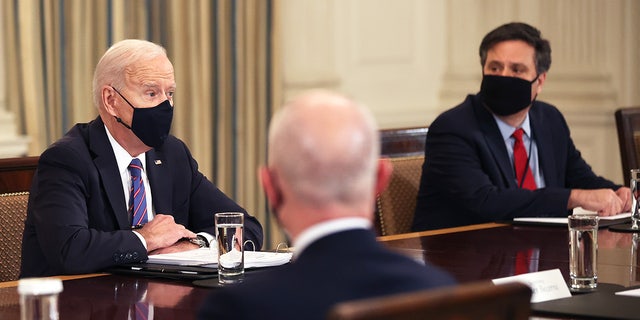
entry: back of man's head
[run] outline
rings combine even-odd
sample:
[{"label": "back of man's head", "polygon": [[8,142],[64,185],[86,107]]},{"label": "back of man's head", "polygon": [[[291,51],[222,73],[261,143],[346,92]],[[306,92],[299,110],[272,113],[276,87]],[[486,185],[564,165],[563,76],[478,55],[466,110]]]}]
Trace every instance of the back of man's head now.
[{"label": "back of man's head", "polygon": [[276,172],[282,183],[288,186],[292,196],[309,206],[320,208],[326,205],[336,204],[348,206],[360,204],[364,201],[373,201],[374,188],[379,154],[378,132],[374,119],[367,109],[341,95],[327,91],[315,90],[300,95],[284,106],[276,115],[271,123],[269,135],[269,167]]}]

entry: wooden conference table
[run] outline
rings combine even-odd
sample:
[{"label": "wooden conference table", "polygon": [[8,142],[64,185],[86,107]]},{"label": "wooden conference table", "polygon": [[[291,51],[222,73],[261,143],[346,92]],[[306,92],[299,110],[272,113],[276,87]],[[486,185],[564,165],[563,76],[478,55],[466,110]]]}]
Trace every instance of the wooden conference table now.
[{"label": "wooden conference table", "polygon": [[[564,278],[568,281],[568,234],[566,227],[524,226],[492,223],[463,227],[381,237],[380,241],[391,248],[399,250],[418,259],[424,259],[448,271],[462,283],[511,276],[519,272],[531,272],[559,268]],[[150,278],[105,274],[93,274],[63,277],[64,291],[59,295],[60,319],[127,319],[130,306],[142,299],[153,304],[153,319],[194,319],[200,305],[212,289],[192,285],[189,281]],[[602,228],[598,234],[599,249],[598,270],[599,282],[616,284],[626,287],[640,285],[640,272],[637,261],[639,254],[633,250],[633,234],[614,233]],[[19,297],[16,289],[17,281],[0,283],[0,319],[19,319]]]}]

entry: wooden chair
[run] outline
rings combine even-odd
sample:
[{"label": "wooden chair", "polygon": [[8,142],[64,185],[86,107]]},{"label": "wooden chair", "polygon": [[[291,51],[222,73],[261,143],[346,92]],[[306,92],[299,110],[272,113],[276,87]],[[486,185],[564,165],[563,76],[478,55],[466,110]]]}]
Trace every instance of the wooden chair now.
[{"label": "wooden chair", "polygon": [[393,170],[391,178],[387,187],[376,199],[376,227],[379,235],[390,235],[411,232],[417,199],[417,195],[420,182],[424,155],[404,157],[389,158],[393,165]]},{"label": "wooden chair", "polygon": [[406,128],[402,128],[386,129],[380,130],[381,150],[381,155],[391,158],[398,157],[403,157],[424,155],[425,148],[426,136],[428,131],[428,127],[410,127]]},{"label": "wooden chair", "polygon": [[39,157],[25,157],[21,158],[16,158],[0,159],[0,281],[9,281],[18,279],[21,260],[21,246],[28,201],[31,182],[36,169]]},{"label": "wooden chair", "polygon": [[625,183],[629,183],[630,179],[630,169],[640,168],[640,107],[631,107],[616,110],[615,117],[621,156],[623,175]]},{"label": "wooden chair", "polygon": [[469,319],[516,320],[529,318],[531,311],[530,299],[532,292],[527,285],[520,283],[512,283],[497,285],[485,282],[478,282],[451,287],[413,292],[339,303],[330,310],[328,316],[328,320],[398,320],[429,319],[433,320],[446,319],[464,320]]},{"label": "wooden chair", "polygon": [[380,130],[381,156],[389,158],[393,165],[394,169],[389,185],[385,191],[376,197],[375,227],[378,235],[389,235],[410,232],[412,225],[422,165],[424,157],[426,138],[428,127],[407,127]]}]

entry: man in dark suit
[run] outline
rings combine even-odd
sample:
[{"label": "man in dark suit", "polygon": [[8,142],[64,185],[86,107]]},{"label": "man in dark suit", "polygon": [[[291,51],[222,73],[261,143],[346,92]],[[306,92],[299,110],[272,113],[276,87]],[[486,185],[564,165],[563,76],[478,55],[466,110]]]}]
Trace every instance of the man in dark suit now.
[{"label": "man in dark suit", "polygon": [[322,91],[314,91],[302,95],[285,106],[272,120],[269,135],[268,166],[260,168],[259,175],[274,215],[295,246],[293,263],[249,277],[239,286],[215,291],[204,303],[199,319],[258,319],[266,317],[276,319],[325,319],[328,309],[337,302],[453,284],[453,280],[445,273],[429,265],[425,266],[405,256],[390,251],[377,242],[372,228],[374,196],[385,187],[392,169],[388,161],[379,161],[379,140],[374,120],[365,108],[339,95]]},{"label": "man in dark suit", "polygon": [[480,46],[480,54],[483,76],[480,93],[468,96],[462,104],[441,114],[430,126],[426,142],[425,158],[413,226],[416,231],[474,224],[530,216],[567,216],[568,210],[578,207],[597,212],[604,217],[630,210],[631,203],[630,190],[596,175],[573,144],[567,124],[561,113],[553,106],[535,99],[543,87],[551,61],[551,49],[548,41],[542,38],[538,29],[523,23],[508,23],[497,28],[485,36]]},{"label": "man in dark suit", "polygon": [[246,238],[251,240],[260,248],[263,236],[260,223],[224,194],[200,172],[186,145],[169,133],[173,112],[173,95],[176,86],[173,67],[162,47],[143,40],[123,40],[113,45],[103,56],[96,67],[93,85],[94,101],[100,116],[91,122],[74,126],[66,135],[42,153],[32,185],[23,239],[21,277],[27,277],[96,272],[115,265],[145,261],[150,253],[175,252],[206,246],[213,242],[214,228],[213,213],[232,211],[245,213]]}]

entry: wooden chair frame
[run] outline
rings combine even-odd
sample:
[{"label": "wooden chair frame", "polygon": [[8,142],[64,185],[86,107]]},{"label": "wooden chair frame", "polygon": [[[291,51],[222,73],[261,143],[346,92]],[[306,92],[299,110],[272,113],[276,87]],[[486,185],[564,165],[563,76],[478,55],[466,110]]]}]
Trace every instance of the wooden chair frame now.
[{"label": "wooden chair frame", "polygon": [[467,320],[474,319],[513,320],[528,319],[531,313],[531,300],[532,291],[527,285],[517,282],[497,285],[487,282],[476,282],[450,287],[420,291],[339,303],[328,312],[328,320],[409,320],[428,319],[432,320],[447,319]]}]

